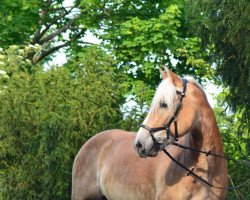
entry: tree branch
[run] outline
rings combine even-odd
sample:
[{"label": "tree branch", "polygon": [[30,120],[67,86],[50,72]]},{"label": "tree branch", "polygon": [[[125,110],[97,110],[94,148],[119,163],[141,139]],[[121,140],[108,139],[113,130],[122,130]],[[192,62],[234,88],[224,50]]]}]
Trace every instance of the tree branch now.
[{"label": "tree branch", "polygon": [[50,54],[64,47],[68,46],[68,42],[63,44],[62,44],[54,47],[50,49],[47,51],[42,51],[37,54],[36,53],[32,60],[32,63],[35,64],[36,64],[44,58]]},{"label": "tree branch", "polygon": [[32,44],[38,43],[39,39],[42,37],[41,34],[41,28],[42,26],[45,22],[46,16],[49,10],[49,7],[52,3],[53,5],[54,0],[48,0],[44,2],[44,6],[42,10],[40,11],[39,16],[40,14],[40,18],[39,22],[40,28],[38,28],[35,32],[32,42]]},{"label": "tree branch", "polygon": [[[53,47],[46,51],[42,49],[42,50],[33,56],[32,63],[35,64],[37,63],[47,56],[64,47],[70,46],[69,45],[70,43],[80,37],[87,29],[82,29],[82,30],[69,40],[62,44],[57,46]],[[86,42],[86,44],[91,44],[87,42]]]},{"label": "tree branch", "polygon": [[65,10],[68,8],[75,8],[78,6],[73,5],[75,6],[68,6],[57,8],[51,8],[50,11],[54,12],[58,11]]},{"label": "tree branch", "polygon": [[[52,5],[53,1],[54,0],[51,0],[44,3],[44,8],[40,13],[40,19],[39,23],[40,27],[35,33],[32,42],[32,44],[37,44],[35,43],[44,44],[40,40],[50,28],[53,25],[59,20],[62,19],[69,14],[72,13],[73,9],[78,7],[76,6],[80,5],[78,3],[73,6],[67,7],[63,7],[63,6],[60,8],[56,8],[60,11],[63,11],[63,13],[56,17],[50,22],[46,25],[45,19],[48,12],[53,12],[53,9],[50,9],[49,6]],[[42,27],[43,24],[45,27],[45,29],[41,31]],[[66,8],[70,8],[67,12]]]},{"label": "tree branch", "polygon": [[[70,13],[68,12],[69,13],[64,13],[62,14],[57,17],[52,21],[49,23],[51,24],[45,25],[45,29],[40,33],[38,40],[40,40],[49,29],[52,25],[53,25],[59,20],[66,16],[66,15]],[[41,43],[37,41],[37,42],[34,43]]]},{"label": "tree branch", "polygon": [[64,26],[53,33],[49,35],[43,39],[42,39],[38,42],[41,44],[43,44],[49,41],[55,37],[56,36],[63,32],[65,32],[76,20],[80,18],[80,15],[78,15],[73,18],[66,24]]},{"label": "tree branch", "polygon": [[[42,26],[44,24],[46,15],[47,15],[48,11],[48,7],[45,7],[45,8],[41,10],[40,15],[39,25]],[[40,38],[41,33],[41,29],[39,27],[35,32],[32,42],[33,44],[37,43],[37,42],[41,37]]]}]

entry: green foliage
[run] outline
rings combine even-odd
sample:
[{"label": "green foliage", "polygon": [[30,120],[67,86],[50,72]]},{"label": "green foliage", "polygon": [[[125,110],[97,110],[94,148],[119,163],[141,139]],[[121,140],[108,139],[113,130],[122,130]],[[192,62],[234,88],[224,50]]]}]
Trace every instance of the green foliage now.
[{"label": "green foliage", "polygon": [[[186,18],[191,27],[190,33],[196,35],[202,39],[203,47],[203,51],[207,52],[209,56],[208,59],[215,68],[215,75],[213,78],[218,85],[223,85],[225,91],[221,95],[219,101],[220,108],[217,108],[217,113],[220,129],[223,135],[224,143],[226,154],[237,159],[249,160],[250,147],[249,142],[250,122],[250,92],[249,49],[249,32],[250,28],[249,21],[250,2],[246,0],[210,1],[202,0],[200,1],[189,1],[186,5]],[[248,167],[247,165],[229,162],[229,171],[233,180],[235,185],[241,184],[245,178],[249,178]],[[233,191],[228,194],[228,199],[249,199],[249,189],[250,185],[249,183],[237,192],[237,196]],[[227,106],[226,111],[222,110]]]},{"label": "green foliage", "polygon": [[[127,75],[127,81],[130,85],[127,95],[131,100],[137,102],[138,106],[133,109],[135,115],[132,119],[144,116],[145,109],[149,106],[156,87],[161,80],[159,74],[158,69],[164,65],[166,65],[171,69],[177,73],[183,75],[187,74],[192,75],[201,81],[205,78],[210,78],[212,70],[203,59],[207,55],[201,51],[201,40],[197,37],[193,37],[187,34],[187,29],[185,21],[183,19],[183,1],[135,1],[128,3],[124,1],[115,1],[114,4],[110,4],[108,8],[112,8],[116,13],[115,17],[111,17],[103,21],[104,27],[104,34],[100,35],[104,42],[105,47],[109,49],[115,56],[119,63],[119,69],[123,70]],[[137,113],[141,113],[141,116],[137,116]]]},{"label": "green foliage", "polygon": [[[229,174],[230,176],[229,185],[233,185],[236,186],[240,185],[246,181],[250,179],[249,166],[250,155],[249,148],[250,142],[248,129],[249,123],[242,123],[241,118],[242,120],[242,115],[244,111],[233,113],[229,109],[225,107],[225,99],[227,95],[228,91],[221,93],[218,97],[218,104],[215,108],[215,112],[217,119],[219,128],[223,138],[224,149],[225,155],[240,161],[242,161],[238,163],[229,159],[228,164]],[[250,182],[242,186],[236,190],[229,190],[228,192],[227,199],[250,199],[249,191],[250,187]]]},{"label": "green foliage", "polygon": [[[230,161],[228,163],[229,173],[232,180],[229,184],[239,185],[250,178],[249,170],[250,150],[250,122],[250,96],[249,51],[249,10],[250,6],[249,1],[243,0],[238,1],[233,0],[229,1],[192,1],[189,8],[189,22],[194,29],[193,32],[203,39],[203,49],[210,54],[210,59],[211,63],[215,63],[216,69],[216,77],[213,77],[219,85],[222,81],[226,91],[219,96],[219,104],[216,111],[218,122],[223,138],[225,154],[238,160],[243,160],[247,163],[238,163]],[[250,187],[250,182],[235,191],[228,191],[227,199],[250,199],[249,193]],[[228,105],[226,110],[225,105]]]},{"label": "green foliage", "polygon": [[35,28],[38,26],[39,16],[39,6],[41,6],[41,2],[34,0],[29,1],[25,0],[1,0],[0,13],[0,46],[5,48],[9,46],[14,44],[18,45],[19,44],[23,44],[30,40],[30,36],[35,32]]},{"label": "green foliage", "polygon": [[235,111],[244,110],[244,112],[241,120],[245,123],[249,122],[250,118],[250,73],[249,69],[250,61],[249,51],[250,47],[250,35],[249,33],[250,29],[249,20],[250,4],[248,0],[210,1],[205,0],[201,1],[192,1],[187,4],[187,18],[190,24],[193,28],[193,33],[202,38],[204,52],[213,47],[210,53],[210,62],[216,64],[216,78],[218,84],[224,83],[226,87],[229,87],[230,91],[227,96],[227,101],[232,109]]},{"label": "green foliage", "polygon": [[[129,65],[128,69],[133,67],[138,68],[137,77],[142,80],[145,78],[149,79],[149,74],[154,74],[155,68],[166,64],[175,71],[180,72],[183,74],[192,74],[198,78],[200,78],[206,74],[207,74],[208,66],[203,59],[205,54],[201,54],[200,49],[201,42],[199,38],[189,37],[185,32],[185,25],[181,20],[182,13],[181,6],[173,3],[165,7],[161,7],[161,10],[157,16],[152,15],[152,16],[145,19],[139,15],[140,10],[138,7],[138,16],[123,19],[119,24],[114,24],[106,29],[106,35],[103,36],[103,39],[108,40],[111,48],[115,54],[118,60],[119,60],[125,65]],[[149,83],[155,84],[155,79],[160,80],[153,76]],[[176,67],[172,63],[174,58],[177,62]],[[156,1],[155,6],[158,5]]]},{"label": "green foliage", "polygon": [[93,48],[86,50],[72,66],[73,72],[67,67],[53,68],[47,71],[43,71],[39,66],[34,66],[32,73],[28,70],[30,66],[24,61],[18,60],[24,57],[19,52],[26,51],[15,47],[11,47],[3,54],[1,54],[1,70],[5,70],[9,76],[7,80],[3,82],[0,103],[0,119],[1,123],[0,130],[0,162],[2,176],[0,181],[1,185],[1,192],[4,199],[69,199],[71,190],[71,169],[74,157],[83,143],[93,135],[103,130],[117,127],[117,124],[122,117],[119,110],[119,106],[122,100],[120,95],[122,90],[122,86],[118,84],[119,77],[114,72],[114,63],[110,57],[106,56],[104,52],[99,49]]}]

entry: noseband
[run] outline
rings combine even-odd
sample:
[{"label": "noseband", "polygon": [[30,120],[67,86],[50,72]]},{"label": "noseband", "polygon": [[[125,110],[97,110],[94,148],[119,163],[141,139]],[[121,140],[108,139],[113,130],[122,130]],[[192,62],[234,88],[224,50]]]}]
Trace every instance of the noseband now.
[{"label": "noseband", "polygon": [[180,98],[175,111],[168,122],[167,122],[165,126],[161,127],[158,127],[152,128],[143,124],[142,124],[139,126],[149,131],[151,137],[154,143],[159,145],[159,143],[153,134],[159,131],[166,130],[166,139],[169,140],[170,138],[170,134],[173,135],[170,129],[171,124],[174,122],[175,130],[174,138],[172,135],[171,138],[173,138],[173,141],[178,141],[178,137],[179,137],[177,125],[177,120],[176,120],[179,113],[180,109],[182,105],[182,101],[185,96],[186,91],[187,79],[183,78],[182,77],[183,90],[182,92],[177,90],[176,91],[177,94],[180,95]]}]

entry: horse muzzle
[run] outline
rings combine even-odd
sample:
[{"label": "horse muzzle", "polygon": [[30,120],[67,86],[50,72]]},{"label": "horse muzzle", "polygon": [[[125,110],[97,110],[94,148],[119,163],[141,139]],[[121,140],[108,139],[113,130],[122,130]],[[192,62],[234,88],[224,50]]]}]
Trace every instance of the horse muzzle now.
[{"label": "horse muzzle", "polygon": [[175,138],[171,137],[169,138],[160,139],[158,138],[154,138],[154,140],[151,146],[146,148],[145,144],[139,140],[136,141],[135,145],[135,149],[139,156],[139,157],[143,158],[150,157],[156,157],[160,151],[164,150],[168,145],[172,144],[175,140]]},{"label": "horse muzzle", "polygon": [[159,142],[154,142],[152,146],[151,147],[147,149],[144,144],[145,143],[142,143],[139,139],[135,144],[135,149],[137,153],[139,156],[139,157],[143,158],[150,157],[156,157],[158,155],[159,151],[160,151],[164,150],[166,146],[172,143],[172,141],[160,140],[157,141]]}]

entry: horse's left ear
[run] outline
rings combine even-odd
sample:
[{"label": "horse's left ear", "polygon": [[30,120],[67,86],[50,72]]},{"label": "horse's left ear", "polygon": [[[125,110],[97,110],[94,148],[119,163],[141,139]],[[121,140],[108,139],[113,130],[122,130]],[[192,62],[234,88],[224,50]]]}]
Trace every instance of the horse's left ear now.
[{"label": "horse's left ear", "polygon": [[159,70],[162,76],[162,78],[163,80],[167,78],[168,76],[168,74],[160,68]]},{"label": "horse's left ear", "polygon": [[173,83],[174,85],[178,87],[178,86],[181,87],[182,85],[182,81],[180,77],[176,75],[176,74],[167,68],[165,68],[168,76]]}]

